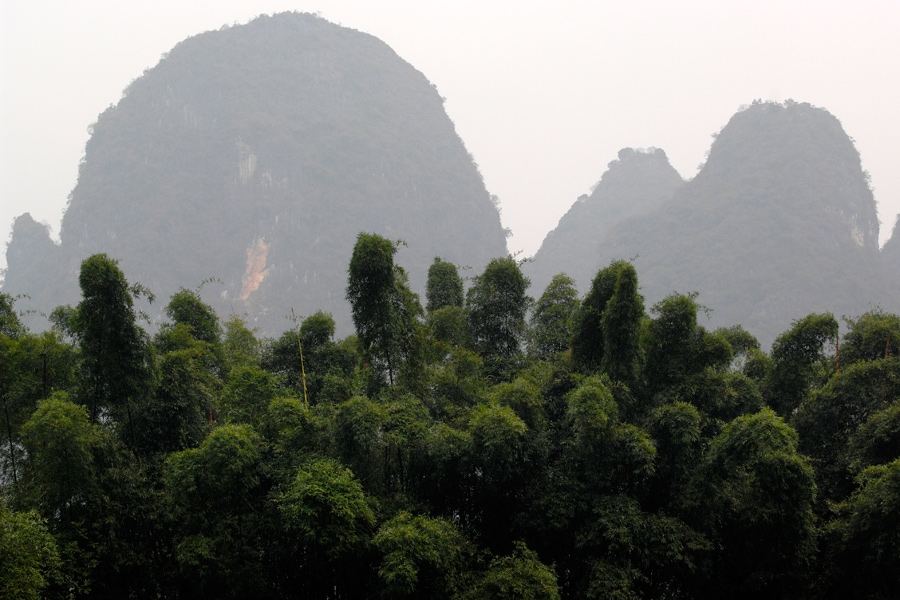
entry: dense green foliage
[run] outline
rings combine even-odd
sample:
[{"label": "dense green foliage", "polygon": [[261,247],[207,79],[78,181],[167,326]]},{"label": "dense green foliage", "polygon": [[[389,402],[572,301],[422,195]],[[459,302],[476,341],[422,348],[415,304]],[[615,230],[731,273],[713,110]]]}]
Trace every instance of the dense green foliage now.
[{"label": "dense green foliage", "polygon": [[351,306],[353,319],[362,352],[377,384],[384,378],[392,386],[400,374],[416,368],[421,345],[417,318],[421,316],[422,309],[417,296],[409,290],[405,271],[394,263],[394,256],[397,250],[397,244],[376,234],[360,233],[350,261],[346,298]]},{"label": "dense green foliage", "polygon": [[535,304],[531,316],[528,337],[528,351],[531,356],[538,359],[547,360],[559,353],[570,349],[573,327],[573,319],[579,304],[578,294],[573,280],[565,274],[556,274]]},{"label": "dense green foliage", "polygon": [[427,312],[431,313],[446,307],[462,307],[464,302],[463,282],[455,265],[437,257],[429,268],[426,288]]},{"label": "dense green foliage", "polygon": [[[806,316],[779,337],[770,355],[739,325],[710,332],[699,324],[696,294],[671,294],[645,313],[635,267],[621,260],[598,272],[593,290],[580,303],[569,278],[557,276],[531,309],[519,263],[508,257],[494,260],[475,279],[465,300],[439,301],[427,317],[394,260],[397,243],[364,232],[349,260],[347,291],[358,333],[335,342],[332,316],[318,311],[278,338],[260,339],[236,316],[222,324],[196,293],[181,289],[169,301],[166,322],[152,341],[135,322],[133,295],[142,288],[128,285],[113,259],[96,254],[82,264],[84,298],[77,307],[58,310],[60,328],[36,337],[21,324],[12,298],[4,297],[0,345],[3,441],[0,447],[0,592],[11,598],[433,598],[446,600],[597,598],[893,598],[898,594],[900,503],[900,364],[896,316],[876,310],[848,320],[838,369],[837,323],[830,314]],[[443,273],[457,290],[456,268]]]},{"label": "dense green foliage", "polygon": [[[808,105],[757,103],[735,115],[714,142],[707,162],[693,180],[684,183],[661,150],[622,150],[590,195],[579,199],[531,262],[506,257],[499,217],[433,86],[381,42],[310,15],[284,14],[190,38],[137,79],[94,125],[56,247],[43,227],[24,214],[14,225],[4,291],[31,294],[32,300],[0,292],[0,598],[432,598],[452,600],[594,598],[898,598],[900,586],[900,316],[877,308],[845,320],[843,336],[832,312],[856,314],[874,300],[900,298],[900,224],[880,255],[873,197],[853,144],[832,115]],[[126,271],[171,298],[162,310],[139,300],[147,290],[126,280]],[[36,335],[22,319],[36,308],[48,313],[52,329]],[[261,337],[282,330],[293,305],[309,316],[279,336]],[[151,337],[141,326],[141,307],[163,321]],[[456,264],[483,267],[466,288]],[[213,292],[181,287],[198,280],[224,286]]]},{"label": "dense green foliage", "polygon": [[78,306],[74,324],[82,354],[82,376],[84,403],[90,407],[92,418],[96,419],[102,411],[126,410],[130,426],[131,404],[143,393],[149,378],[146,334],[137,326],[132,296],[126,280],[116,261],[102,254],[89,257],[82,263],[79,279],[83,300]]},{"label": "dense green foliage", "polygon": [[23,512],[12,512],[0,501],[0,597],[4,600],[38,600],[41,596],[40,592],[45,588],[58,567],[59,559],[55,540],[47,530],[46,526],[35,511]]},{"label": "dense green foliage", "polygon": [[472,346],[488,363],[488,369],[493,375],[520,357],[526,328],[526,315],[531,300],[525,293],[531,282],[524,276],[516,260],[510,256],[492,260],[481,275],[475,276],[466,296],[467,324]]}]

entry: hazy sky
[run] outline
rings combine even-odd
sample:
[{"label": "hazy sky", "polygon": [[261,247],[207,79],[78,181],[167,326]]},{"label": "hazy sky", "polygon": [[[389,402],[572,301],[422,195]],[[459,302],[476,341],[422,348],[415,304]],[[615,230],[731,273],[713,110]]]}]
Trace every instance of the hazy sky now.
[{"label": "hazy sky", "polygon": [[900,208],[900,34],[900,1],[770,1],[544,1],[492,2],[488,0],[433,3],[409,0],[266,1],[118,0],[0,0],[0,230],[6,240],[14,218],[25,211],[57,231],[88,135],[87,128],[107,106],[120,100],[122,90],[183,38],[227,24],[243,24],[258,14],[293,10],[319,13],[323,18],[379,37],[436,85],[463,141],[478,163],[489,191],[501,199],[503,225],[511,229],[510,251],[531,255],[578,196],[589,191],[621,147],[662,147],[683,178],[693,177],[716,133],[739,107],[756,99],[808,101],[833,113],[856,142],[864,168],[870,172],[885,242]]}]

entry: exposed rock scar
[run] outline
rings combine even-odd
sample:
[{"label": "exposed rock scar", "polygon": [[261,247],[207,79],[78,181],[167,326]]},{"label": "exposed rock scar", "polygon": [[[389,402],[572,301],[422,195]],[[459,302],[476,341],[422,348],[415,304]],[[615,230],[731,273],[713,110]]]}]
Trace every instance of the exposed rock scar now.
[{"label": "exposed rock scar", "polygon": [[261,237],[251,246],[247,250],[247,264],[244,276],[242,282],[242,289],[240,295],[240,300],[246,300],[252,292],[256,291],[269,271],[266,267],[267,256],[270,245]]}]

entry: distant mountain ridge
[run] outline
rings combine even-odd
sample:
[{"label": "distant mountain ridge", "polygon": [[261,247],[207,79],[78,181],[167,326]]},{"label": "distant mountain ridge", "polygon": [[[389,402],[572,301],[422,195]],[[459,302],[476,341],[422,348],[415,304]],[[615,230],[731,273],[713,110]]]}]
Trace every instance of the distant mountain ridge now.
[{"label": "distant mountain ridge", "polygon": [[[415,291],[422,292],[428,267],[435,255],[479,273],[491,258],[507,255],[505,232],[481,176],[443,108],[443,100],[426,78],[376,38],[305,14],[287,13],[188,38],[128,87],[119,103],[98,116],[61,226],[59,246],[27,212],[14,222],[3,292],[29,295],[18,307],[48,313],[57,305],[79,301],[77,277],[81,259],[100,251],[119,259],[126,276],[157,293],[156,318],[171,293],[212,279],[201,294],[222,315],[241,314],[262,334],[275,335],[292,326],[286,315],[324,310],[335,314],[339,336],[352,332],[345,291],[347,267],[357,233],[368,230],[405,243],[397,255]],[[699,292],[698,302],[712,309],[709,326],[742,324],[767,345],[794,320],[814,311],[853,316],[876,306],[900,312],[900,226],[880,252],[875,201],[855,147],[838,120],[824,109],[790,101],[783,104],[757,102],[734,115],[713,141],[705,166],[686,183],[659,149],[622,149],[589,195],[578,199],[524,269],[532,280],[531,295],[538,297],[555,273],[567,272],[585,293],[595,272],[616,259],[633,259],[648,306],[673,292]]]},{"label": "distant mountain ridge", "polygon": [[532,293],[539,295],[555,274],[564,271],[579,283],[580,291],[585,292],[596,272],[604,265],[600,264],[605,236],[629,218],[649,214],[672,196],[684,183],[681,177],[670,164],[664,151],[656,148],[641,150],[626,148],[619,151],[617,159],[609,163],[607,169],[590,194],[581,196],[560,221],[558,227],[549,233],[531,262],[525,264],[524,268],[532,281]]},{"label": "distant mountain ridge", "polygon": [[[699,293],[698,302],[712,309],[710,326],[741,324],[767,345],[795,319],[812,312],[830,311],[838,315],[856,315],[877,305],[895,311],[896,298],[891,297],[878,246],[879,225],[875,202],[855,147],[835,117],[823,109],[790,101],[783,104],[758,102],[735,114],[714,140],[707,161],[699,173],[648,214],[621,221],[609,229],[605,221],[579,222],[580,229],[601,231],[593,243],[598,251],[582,254],[572,250],[569,255],[591,264],[593,272],[615,259],[633,259],[647,303],[653,304],[674,291]],[[571,219],[567,214],[550,236],[576,244]],[[583,266],[573,261],[555,264],[556,271],[584,271]],[[585,291],[591,280],[577,276],[580,289]],[[535,266],[543,259],[544,245],[535,257]],[[578,211],[578,202],[569,213]]]},{"label": "distant mountain ridge", "polygon": [[61,244],[54,247],[43,228],[25,214],[16,221],[10,246],[4,292],[30,294],[29,307],[44,311],[78,300],[77,271],[81,259],[100,251],[119,259],[126,276],[152,289],[163,302],[180,287],[194,287],[211,277],[222,283],[204,286],[204,297],[222,313],[246,314],[251,325],[273,335],[293,326],[285,318],[292,308],[302,315],[320,309],[334,313],[340,333],[350,333],[349,308],[344,298],[348,262],[357,233],[367,231],[406,241],[397,258],[408,271],[413,289],[423,291],[427,268],[435,255],[479,270],[493,257],[506,255],[505,232],[479,172],[443,109],[443,100],[427,79],[378,39],[306,14],[286,13],[188,38],[127,87],[121,101],[101,114],[94,126],[60,230]]}]

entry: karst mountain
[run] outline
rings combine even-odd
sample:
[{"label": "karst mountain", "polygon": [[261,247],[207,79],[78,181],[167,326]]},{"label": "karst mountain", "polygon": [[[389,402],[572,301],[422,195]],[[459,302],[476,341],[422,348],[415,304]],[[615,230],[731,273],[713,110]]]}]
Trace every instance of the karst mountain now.
[{"label": "karst mountain", "polygon": [[506,255],[506,236],[483,180],[444,109],[442,97],[428,79],[376,37],[327,22],[314,15],[285,13],[197,35],[182,42],[127,87],[120,101],[103,112],[94,125],[62,223],[59,246],[26,214],[17,219],[7,252],[8,266],[3,292],[30,296],[19,306],[47,313],[57,305],[78,302],[77,269],[84,258],[100,251],[118,259],[127,277],[154,291],[162,306],[177,289],[203,286],[202,295],[222,315],[239,314],[261,333],[276,334],[292,327],[291,308],[300,317],[321,309],[334,315],[342,335],[352,331],[345,294],[348,259],[360,230],[403,241],[397,260],[407,270],[412,288],[422,293],[429,263],[437,256],[479,271],[491,258]]},{"label": "karst mountain", "polygon": [[[478,169],[444,110],[443,99],[427,78],[375,37],[306,14],[285,13],[194,36],[180,43],[126,88],[120,101],[102,112],[93,126],[63,220],[58,244],[27,213],[15,220],[2,292],[25,296],[18,304],[36,329],[47,324],[38,315],[80,300],[77,276],[82,259],[101,252],[117,259],[128,278],[151,290],[160,301],[144,310],[158,323],[166,300],[180,288],[197,289],[223,318],[237,314],[263,335],[275,335],[292,327],[291,312],[300,317],[322,310],[334,315],[340,336],[353,332],[346,299],[347,263],[359,232],[377,233],[399,243],[398,263],[406,269],[412,289],[422,295],[429,265],[436,255],[476,274],[493,258],[507,255],[506,233]],[[710,309],[707,326],[742,325],[767,345],[794,320],[816,311],[848,316],[877,308],[900,310],[900,242],[896,235],[879,251],[876,203],[855,146],[835,116],[810,104],[755,102],[737,112],[715,137],[706,162],[694,178],[684,181],[661,149],[622,149],[590,193],[578,199],[524,269],[533,282],[529,293],[537,298],[556,273],[565,272],[586,292],[595,273],[615,259],[632,260],[648,307],[674,292],[698,292],[698,302]]]},{"label": "karst mountain", "polygon": [[[706,162],[694,178],[682,184],[661,151],[641,152],[622,150],[590,197],[579,199],[549,235],[534,258],[530,273],[538,284],[548,281],[553,272],[568,272],[585,292],[598,269],[617,259],[632,260],[640,276],[641,291],[650,306],[675,291],[683,293],[698,292],[698,302],[710,309],[708,326],[741,324],[767,345],[794,320],[813,312],[831,312],[839,317],[879,308],[896,311],[896,299],[889,293],[892,277],[878,250],[879,224],[874,197],[854,144],[833,114],[809,104],[789,101],[784,103],[757,102],[739,111],[715,137]],[[896,240],[885,245],[885,254],[895,255]]]}]

